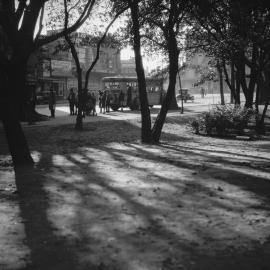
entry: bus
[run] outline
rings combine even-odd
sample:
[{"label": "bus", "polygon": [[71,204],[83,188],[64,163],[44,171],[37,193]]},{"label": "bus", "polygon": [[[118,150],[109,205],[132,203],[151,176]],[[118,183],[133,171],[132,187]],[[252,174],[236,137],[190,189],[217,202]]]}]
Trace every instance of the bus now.
[{"label": "bus", "polygon": [[[109,91],[111,98],[111,106],[112,110],[116,111],[120,108],[120,104],[119,97],[121,90],[124,95],[123,107],[128,107],[132,110],[136,110],[140,108],[139,96],[138,87],[138,81],[137,77],[123,77],[118,76],[114,77],[106,77],[102,78],[102,91]],[[152,107],[155,105],[159,105],[162,103],[162,99],[164,95],[163,86],[163,80],[161,79],[146,77],[146,88],[148,99],[149,106]]]}]

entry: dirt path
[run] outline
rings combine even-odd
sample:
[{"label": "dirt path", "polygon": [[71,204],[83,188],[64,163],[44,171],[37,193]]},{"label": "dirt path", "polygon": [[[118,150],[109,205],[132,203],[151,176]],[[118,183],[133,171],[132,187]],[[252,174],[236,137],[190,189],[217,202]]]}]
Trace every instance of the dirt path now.
[{"label": "dirt path", "polygon": [[161,144],[154,146],[142,145],[138,140],[140,133],[138,118],[131,117],[125,121],[114,119],[86,123],[84,132],[80,133],[73,131],[73,125],[47,125],[25,128],[37,166],[33,171],[22,170],[15,173],[11,165],[9,157],[2,153],[0,167],[0,269],[93,270],[155,270],[210,269],[217,270],[238,269],[249,270],[270,269],[269,261],[270,249],[270,147],[269,138],[265,137],[260,141],[241,141],[210,138],[192,135],[184,124],[189,116],[180,119],[178,115],[171,115],[165,126]]}]

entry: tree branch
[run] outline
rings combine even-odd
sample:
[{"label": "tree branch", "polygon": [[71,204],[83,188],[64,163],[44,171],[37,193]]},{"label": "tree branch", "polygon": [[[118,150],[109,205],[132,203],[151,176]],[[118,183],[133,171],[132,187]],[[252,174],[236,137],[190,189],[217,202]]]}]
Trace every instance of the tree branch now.
[{"label": "tree branch", "polygon": [[26,1],[28,0],[20,0],[16,11],[15,14],[15,23],[18,25],[25,10],[26,6]]},{"label": "tree branch", "polygon": [[40,14],[39,27],[36,37],[38,39],[40,37],[43,27],[43,22],[45,7],[45,3],[44,3],[41,10]]},{"label": "tree branch", "polygon": [[94,60],[88,69],[85,76],[85,87],[87,90],[88,82],[88,81],[90,73],[94,67],[97,62],[99,58],[100,53],[100,49],[101,45],[106,37],[107,34],[110,28],[119,16],[125,12],[128,8],[128,6],[117,12],[113,19],[108,25],[105,30],[105,31],[102,36],[97,45],[97,47],[96,56]]},{"label": "tree branch", "polygon": [[71,26],[64,30],[42,39],[36,39],[34,43],[34,46],[37,48],[41,46],[54,41],[63,36],[68,35],[73,32],[75,31],[86,21],[90,14],[94,5],[96,0],[88,0],[87,4],[86,4],[82,13],[75,23]]},{"label": "tree branch", "polygon": [[162,44],[164,43],[158,42],[158,41],[154,39],[149,36],[145,35],[141,35],[141,38],[144,38],[149,40],[154,43],[159,47],[164,48],[162,49],[166,49],[166,45]]}]

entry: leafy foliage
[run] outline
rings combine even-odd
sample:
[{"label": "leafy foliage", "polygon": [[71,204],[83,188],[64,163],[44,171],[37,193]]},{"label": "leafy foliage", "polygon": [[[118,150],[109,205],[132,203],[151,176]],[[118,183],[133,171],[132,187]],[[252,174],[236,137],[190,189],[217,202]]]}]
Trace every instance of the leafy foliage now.
[{"label": "leafy foliage", "polygon": [[248,124],[254,114],[253,110],[240,107],[241,106],[225,105],[218,105],[207,112],[203,113],[198,119],[192,121],[190,124],[194,132],[197,134],[203,133],[208,135],[215,134],[222,136],[228,134],[233,131],[241,134],[243,130]]},{"label": "leafy foliage", "polygon": [[238,72],[238,79],[246,99],[246,107],[252,107],[253,95],[260,74],[269,63],[270,41],[270,14],[269,5],[264,1],[246,1],[242,0],[238,1],[229,0],[223,1],[210,1],[194,1],[194,7],[191,12],[193,21],[190,23],[191,27],[188,38],[188,47],[194,51],[203,51],[215,60],[219,68],[223,67],[228,85],[232,91],[233,95],[235,94],[234,83],[230,82],[227,70],[229,65],[233,65]]}]

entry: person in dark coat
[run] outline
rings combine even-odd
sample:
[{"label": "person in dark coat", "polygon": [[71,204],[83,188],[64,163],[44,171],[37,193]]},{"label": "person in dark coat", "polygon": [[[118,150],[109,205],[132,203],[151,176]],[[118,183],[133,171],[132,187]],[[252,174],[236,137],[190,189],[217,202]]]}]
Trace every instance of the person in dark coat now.
[{"label": "person in dark coat", "polygon": [[103,113],[105,114],[106,110],[106,104],[107,96],[107,92],[106,90],[102,92],[102,95],[100,99],[100,113],[104,112]]},{"label": "person in dark coat", "polygon": [[70,113],[70,115],[75,115],[75,113],[74,109],[76,101],[76,97],[74,92],[72,88],[71,87],[70,92],[67,99],[68,99],[69,103]]},{"label": "person in dark coat", "polygon": [[119,101],[121,109],[121,111],[123,111],[124,103],[124,99],[125,95],[123,91],[121,90],[119,94]]},{"label": "person in dark coat", "polygon": [[54,118],[55,116],[56,99],[56,96],[54,90],[53,92],[53,88],[50,88],[49,99],[49,109],[51,113],[51,116],[50,117]]},{"label": "person in dark coat", "polygon": [[93,112],[93,116],[97,116],[96,107],[96,97],[95,92],[92,92],[91,95],[91,97],[93,105],[92,112]]},{"label": "person in dark coat", "polygon": [[129,108],[132,104],[132,90],[131,86],[128,86],[127,91],[127,106],[129,106]]},{"label": "person in dark coat", "polygon": [[106,112],[110,112],[111,100],[112,98],[110,93],[107,89],[105,92],[106,92],[106,96],[105,105]]},{"label": "person in dark coat", "polygon": [[102,103],[102,99],[103,93],[100,89],[98,92],[99,105],[100,111],[101,114]]}]

